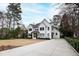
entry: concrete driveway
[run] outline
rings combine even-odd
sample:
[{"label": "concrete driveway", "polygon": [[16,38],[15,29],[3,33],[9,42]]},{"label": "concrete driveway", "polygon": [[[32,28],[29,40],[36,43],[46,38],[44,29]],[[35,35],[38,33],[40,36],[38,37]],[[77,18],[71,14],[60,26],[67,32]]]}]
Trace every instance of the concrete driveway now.
[{"label": "concrete driveway", "polygon": [[38,43],[33,44],[26,46],[16,48],[9,50],[5,50],[7,51],[0,52],[0,56],[78,56],[79,55],[72,47],[65,39],[51,39],[53,40],[48,40]]}]

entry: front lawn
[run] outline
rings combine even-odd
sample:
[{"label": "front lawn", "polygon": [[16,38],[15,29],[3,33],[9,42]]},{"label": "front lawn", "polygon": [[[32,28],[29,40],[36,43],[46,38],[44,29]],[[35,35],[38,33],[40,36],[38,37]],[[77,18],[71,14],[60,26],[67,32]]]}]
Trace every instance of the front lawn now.
[{"label": "front lawn", "polygon": [[8,49],[12,49],[13,48],[22,46],[32,44],[44,41],[45,40],[33,39],[9,39],[5,40],[0,40],[0,51],[7,50]]}]

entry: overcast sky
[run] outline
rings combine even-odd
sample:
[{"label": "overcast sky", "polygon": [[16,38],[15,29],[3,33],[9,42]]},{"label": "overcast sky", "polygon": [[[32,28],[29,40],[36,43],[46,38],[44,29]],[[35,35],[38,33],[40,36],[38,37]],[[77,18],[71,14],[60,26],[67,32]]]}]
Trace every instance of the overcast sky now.
[{"label": "overcast sky", "polygon": [[[57,9],[63,4],[55,3],[22,3],[21,5],[22,11],[22,15],[21,13],[22,17],[22,24],[23,22],[26,26],[31,23],[38,23],[41,22],[45,17],[49,22],[49,19],[52,19],[53,15],[58,14],[60,10],[61,9]],[[6,11],[6,6],[7,8],[8,3],[0,3],[0,10],[2,11]]]}]

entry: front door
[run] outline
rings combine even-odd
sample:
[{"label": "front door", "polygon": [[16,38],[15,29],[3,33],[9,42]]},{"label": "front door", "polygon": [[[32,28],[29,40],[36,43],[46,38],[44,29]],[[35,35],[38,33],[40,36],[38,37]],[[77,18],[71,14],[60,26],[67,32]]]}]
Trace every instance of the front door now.
[{"label": "front door", "polygon": [[52,31],[51,36],[52,40],[53,38],[54,33]]},{"label": "front door", "polygon": [[37,37],[37,33],[33,33],[33,39],[36,39]]}]

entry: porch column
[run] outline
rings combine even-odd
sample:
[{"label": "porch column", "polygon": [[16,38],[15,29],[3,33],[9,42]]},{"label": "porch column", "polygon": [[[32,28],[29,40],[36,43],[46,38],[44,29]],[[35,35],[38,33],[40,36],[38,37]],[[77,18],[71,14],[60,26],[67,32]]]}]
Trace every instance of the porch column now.
[{"label": "porch column", "polygon": [[34,37],[34,33],[32,33],[32,39],[36,39],[36,37]]},{"label": "porch column", "polygon": [[52,33],[51,29],[51,25],[50,27],[50,31],[49,36],[51,40],[51,31]]}]

